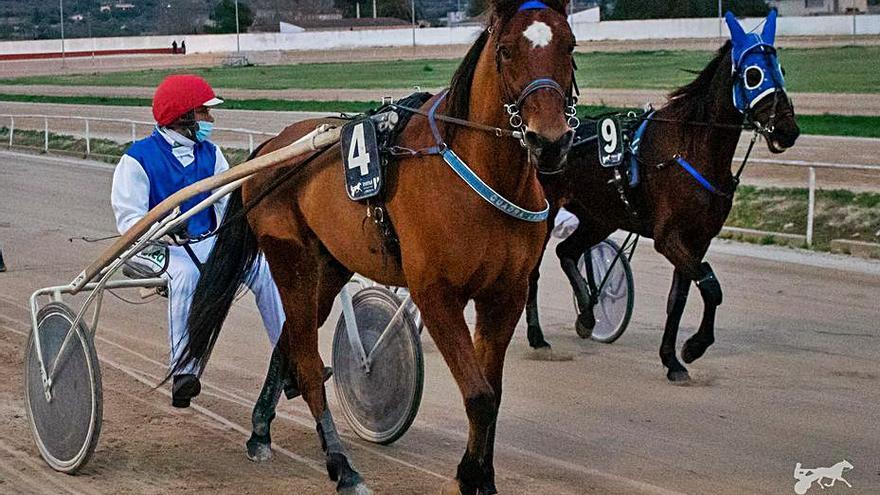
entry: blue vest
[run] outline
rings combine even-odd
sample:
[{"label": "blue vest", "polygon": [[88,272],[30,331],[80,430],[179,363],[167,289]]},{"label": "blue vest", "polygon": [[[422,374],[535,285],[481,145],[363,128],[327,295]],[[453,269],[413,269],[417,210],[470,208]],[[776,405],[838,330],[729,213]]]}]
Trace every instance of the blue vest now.
[{"label": "blue vest", "polygon": [[[216,146],[209,142],[196,143],[194,150],[195,161],[184,168],[172,152],[172,147],[156,129],[150,136],[135,142],[130,146],[126,153],[140,163],[148,178],[150,186],[149,197],[149,208],[152,209],[164,200],[178,191],[199,181],[214,175],[216,163]],[[213,208],[207,208],[188,219],[188,231],[189,237],[196,237],[214,230],[217,224]],[[181,212],[186,212],[212,194],[208,191],[194,196],[181,204]]]}]

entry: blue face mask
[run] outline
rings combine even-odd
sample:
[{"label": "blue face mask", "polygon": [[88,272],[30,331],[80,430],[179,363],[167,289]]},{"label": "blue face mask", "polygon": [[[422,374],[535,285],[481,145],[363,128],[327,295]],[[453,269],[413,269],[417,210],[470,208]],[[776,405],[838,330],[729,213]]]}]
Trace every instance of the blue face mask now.
[{"label": "blue face mask", "polygon": [[211,135],[215,125],[211,122],[205,121],[197,121],[198,128],[195,134],[195,138],[197,142],[204,142],[208,140]]},{"label": "blue face mask", "polygon": [[776,11],[772,10],[766,20],[763,31],[759,34],[755,32],[746,33],[732,13],[727,12],[726,21],[731,33],[733,70],[734,74],[733,99],[736,108],[744,113],[753,108],[766,97],[778,91],[785,91],[785,82],[774,46],[776,30]]}]

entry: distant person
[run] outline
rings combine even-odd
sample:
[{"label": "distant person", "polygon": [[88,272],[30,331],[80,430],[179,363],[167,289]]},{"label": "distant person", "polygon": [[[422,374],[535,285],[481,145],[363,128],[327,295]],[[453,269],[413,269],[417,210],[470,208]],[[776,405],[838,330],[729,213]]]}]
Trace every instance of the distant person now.
[{"label": "distant person", "polygon": [[[118,231],[123,234],[146,215],[148,211],[176,192],[199,181],[226,171],[230,167],[219,147],[209,140],[214,120],[210,112],[211,107],[222,103],[206,80],[194,75],[171,75],[158,86],[153,99],[152,110],[157,124],[150,136],[133,143],[120,160],[113,177],[111,199]],[[207,258],[214,244],[215,236],[186,245],[186,238],[198,238],[216,229],[220,223],[226,203],[225,199],[189,218],[184,239],[173,239],[169,251],[169,264],[164,277],[168,279],[169,297],[168,319],[171,367],[177,363],[188,340],[187,323],[192,297],[200,277],[200,266]],[[275,346],[281,332],[284,315],[278,290],[271,276],[267,262],[261,257],[248,277],[247,284],[255,293],[258,307],[271,344]],[[194,365],[188,369],[176,371],[172,382],[172,406],[188,408],[191,399],[199,394],[201,387],[199,378],[200,370]],[[211,192],[205,192],[183,203],[182,214],[205,199]]]},{"label": "distant person", "polygon": [[180,53],[182,54],[186,54],[186,45],[185,40],[182,40],[180,46]]},{"label": "distant person", "polygon": [[0,272],[4,272],[7,270],[5,265],[2,253],[2,249],[0,249]]},{"label": "distant person", "polygon": [[178,46],[176,40],[175,40],[173,41],[172,42],[172,54],[177,54],[178,52]]}]

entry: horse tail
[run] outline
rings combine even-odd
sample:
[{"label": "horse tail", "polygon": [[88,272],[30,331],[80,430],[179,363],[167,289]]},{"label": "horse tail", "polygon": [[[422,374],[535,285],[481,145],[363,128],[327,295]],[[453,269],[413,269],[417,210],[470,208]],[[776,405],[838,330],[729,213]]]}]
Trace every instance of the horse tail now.
[{"label": "horse tail", "polygon": [[256,236],[248,224],[246,216],[242,213],[244,208],[241,189],[231,192],[224,217],[228,223],[224,223],[209,257],[202,267],[200,277],[192,301],[187,323],[188,338],[181,359],[175,364],[171,374],[186,369],[191,364],[197,364],[200,370],[204,369],[224,322],[240,288],[255,262],[259,252]]}]

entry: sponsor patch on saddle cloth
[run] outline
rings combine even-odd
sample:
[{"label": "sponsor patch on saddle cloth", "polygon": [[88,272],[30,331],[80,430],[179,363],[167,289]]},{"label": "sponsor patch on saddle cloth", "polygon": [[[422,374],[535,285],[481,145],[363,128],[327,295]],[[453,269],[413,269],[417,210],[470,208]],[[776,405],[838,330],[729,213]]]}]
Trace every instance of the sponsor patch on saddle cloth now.
[{"label": "sponsor patch on saddle cloth", "polygon": [[376,130],[374,122],[368,117],[362,117],[346,124],[341,131],[341,152],[345,178],[346,191],[350,199],[356,201],[370,198],[377,195],[382,189],[382,169]]},{"label": "sponsor patch on saddle cloth", "polygon": [[169,259],[169,248],[164,245],[149,245],[124,263],[123,272],[128,278],[153,278],[161,276],[168,269]]}]

